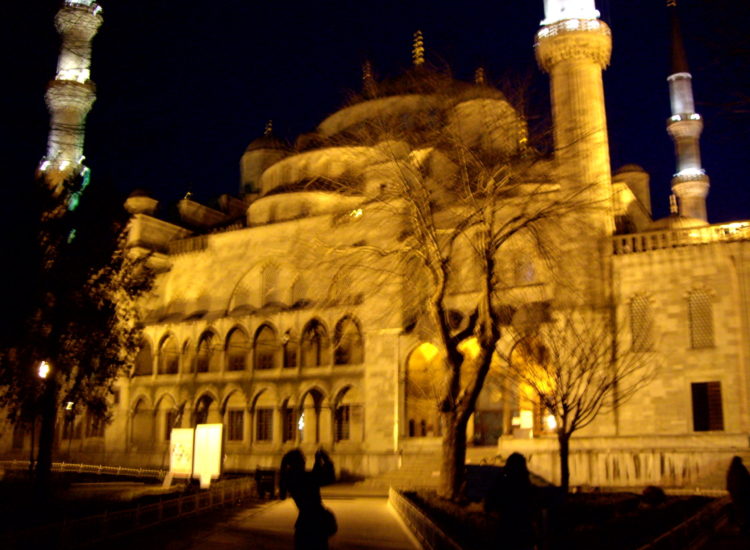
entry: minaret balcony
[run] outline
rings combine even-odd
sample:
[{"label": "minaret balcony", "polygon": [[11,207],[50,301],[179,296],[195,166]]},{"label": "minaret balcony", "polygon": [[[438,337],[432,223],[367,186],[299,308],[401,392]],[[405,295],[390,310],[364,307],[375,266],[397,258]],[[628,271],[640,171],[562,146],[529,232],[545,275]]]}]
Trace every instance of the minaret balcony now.
[{"label": "minaret balcony", "polygon": [[[677,139],[686,138],[699,138],[702,132],[703,126],[702,118],[698,115],[686,114],[681,115],[674,115],[667,120],[667,131],[672,137]],[[679,119],[675,121],[675,116],[679,117]]]},{"label": "minaret balcony", "polygon": [[593,31],[602,32],[608,35],[612,35],[609,27],[603,22],[597,19],[565,19],[552,24],[543,26],[537,33],[537,40],[543,38],[550,37],[571,32],[578,32],[582,31],[587,32]]},{"label": "minaret balcony", "polygon": [[595,19],[567,19],[541,28],[536,35],[535,49],[538,62],[542,69],[548,72],[560,62],[575,59],[588,59],[603,68],[608,66],[611,57],[612,43],[611,32],[606,23]]}]

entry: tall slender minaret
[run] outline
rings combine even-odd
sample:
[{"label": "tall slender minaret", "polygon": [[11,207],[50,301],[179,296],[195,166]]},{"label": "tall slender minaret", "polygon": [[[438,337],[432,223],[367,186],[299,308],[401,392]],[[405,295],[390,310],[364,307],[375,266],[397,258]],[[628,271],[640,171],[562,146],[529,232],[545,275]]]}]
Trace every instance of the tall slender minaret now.
[{"label": "tall slender minaret", "polygon": [[555,156],[565,185],[580,186],[585,197],[599,207],[598,226],[606,235],[613,232],[611,208],[611,174],[602,72],[610,60],[612,43],[609,26],[598,19],[599,13],[595,8],[594,0],[545,0],[545,17],[536,36],[536,56],[541,68],[550,74]]},{"label": "tall slender minaret", "polygon": [[102,22],[101,7],[92,0],[65,0],[55,19],[55,25],[62,39],[62,44],[55,79],[50,82],[46,94],[46,101],[51,117],[47,151],[39,167],[47,183],[56,193],[60,193],[65,182],[83,172],[83,151],[85,120],[95,99],[95,87],[90,78],[91,42]]},{"label": "tall slender minaret", "polygon": [[678,198],[680,215],[707,221],[706,200],[709,189],[709,179],[701,165],[699,140],[703,127],[702,117],[695,112],[692,87],[692,78],[688,68],[679,22],[676,0],[666,0],[671,17],[672,37],[672,72],[668,78],[671,108],[671,115],[667,123],[667,130],[674,142],[676,155],[676,170],[671,183],[672,191]]}]

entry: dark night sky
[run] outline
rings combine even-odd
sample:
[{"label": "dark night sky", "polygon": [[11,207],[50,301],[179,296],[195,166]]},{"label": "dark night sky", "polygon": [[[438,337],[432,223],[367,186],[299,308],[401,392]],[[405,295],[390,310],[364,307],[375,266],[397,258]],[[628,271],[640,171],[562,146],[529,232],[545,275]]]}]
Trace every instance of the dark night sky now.
[{"label": "dark night sky", "polygon": [[[187,0],[101,0],[105,22],[95,40],[92,74],[99,96],[89,116],[85,150],[94,182],[110,182],[121,192],[147,187],[159,199],[175,200],[191,188],[199,200],[238,190],[238,160],[247,144],[262,132],[266,120],[273,119],[276,133],[289,139],[310,129],[344,102],[348,91],[360,89],[362,61],[371,59],[378,77],[394,76],[410,64],[411,34],[418,28],[424,31],[428,62],[450,65],[456,77],[470,80],[477,65],[484,65],[491,80],[530,78],[532,93],[543,107],[531,116],[547,117],[549,107],[543,103],[548,81],[536,68],[531,45],[543,13],[543,0],[388,1],[336,0],[255,2],[248,0],[191,1]],[[746,161],[750,147],[749,116],[729,107],[740,95],[750,96],[750,9],[746,0],[681,0],[680,6],[698,107],[706,122],[702,143],[704,164],[713,185],[708,199],[709,221],[750,218]],[[652,174],[652,194],[657,216],[665,216],[674,157],[664,124],[669,112],[666,78],[669,69],[668,22],[664,0],[598,0],[597,5],[614,32],[613,66],[605,73],[612,164],[638,163]],[[28,183],[46,147],[48,117],[43,98],[46,83],[54,74],[59,44],[52,20],[59,3],[54,0],[23,0],[5,4],[9,71],[1,93],[5,111],[3,161],[6,168],[4,218],[14,212],[14,187]]]}]

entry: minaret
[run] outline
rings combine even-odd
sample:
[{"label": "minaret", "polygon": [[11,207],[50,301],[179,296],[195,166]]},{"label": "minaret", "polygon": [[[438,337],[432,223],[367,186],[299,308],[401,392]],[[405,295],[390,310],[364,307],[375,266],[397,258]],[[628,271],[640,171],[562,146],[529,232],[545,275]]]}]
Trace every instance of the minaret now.
[{"label": "minaret", "polygon": [[555,153],[561,176],[566,186],[580,186],[583,194],[599,212],[596,224],[603,235],[611,234],[613,230],[611,207],[611,174],[602,73],[609,63],[612,45],[610,28],[598,19],[599,13],[595,8],[594,0],[545,0],[545,17],[536,36],[536,57],[541,68],[550,74]]},{"label": "minaret", "polygon": [[676,0],[666,0],[671,17],[672,37],[672,72],[668,78],[671,108],[671,115],[667,123],[667,130],[675,144],[676,162],[676,172],[671,181],[672,193],[678,197],[680,215],[707,221],[706,199],[709,189],[709,179],[701,165],[699,140],[703,127],[702,117],[695,112],[692,87],[692,78],[688,68],[679,22]]},{"label": "minaret", "polygon": [[50,82],[46,94],[46,101],[51,117],[47,153],[39,167],[48,185],[58,194],[62,191],[62,184],[85,171],[83,164],[83,150],[85,119],[95,99],[95,87],[90,77],[91,42],[102,22],[101,7],[92,0],[65,0],[55,19],[55,25],[62,39],[62,44],[55,79]]}]

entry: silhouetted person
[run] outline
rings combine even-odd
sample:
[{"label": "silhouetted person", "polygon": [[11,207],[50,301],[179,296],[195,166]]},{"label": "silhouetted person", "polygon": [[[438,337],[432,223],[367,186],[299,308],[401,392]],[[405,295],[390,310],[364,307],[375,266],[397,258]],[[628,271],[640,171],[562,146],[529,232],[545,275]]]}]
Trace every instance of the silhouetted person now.
[{"label": "silhouetted person", "polygon": [[727,472],[727,489],[732,500],[734,510],[735,518],[742,532],[746,534],[750,533],[750,474],[744,465],[741,457],[734,455]]},{"label": "silhouetted person", "polygon": [[320,485],[316,475],[305,470],[305,456],[300,450],[296,449],[286,453],[282,459],[280,477],[280,494],[282,498],[286,497],[287,491],[291,495],[299,511],[298,517],[295,525],[295,550],[328,550],[328,538],[334,534],[337,528],[335,518],[331,511],[323,507],[320,492]]},{"label": "silhouetted person", "polygon": [[485,512],[498,515],[498,541],[502,541],[502,548],[510,550],[525,550],[534,548],[534,502],[533,487],[531,483],[525,457],[519,453],[513,453],[508,458],[502,470],[495,480],[484,501]]},{"label": "silhouetted person", "polygon": [[317,477],[320,486],[330,485],[335,482],[335,470],[333,462],[328,454],[321,448],[316,451],[312,473]]}]

